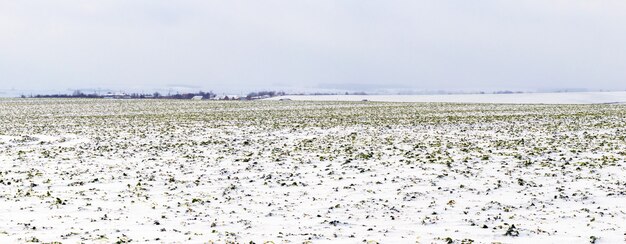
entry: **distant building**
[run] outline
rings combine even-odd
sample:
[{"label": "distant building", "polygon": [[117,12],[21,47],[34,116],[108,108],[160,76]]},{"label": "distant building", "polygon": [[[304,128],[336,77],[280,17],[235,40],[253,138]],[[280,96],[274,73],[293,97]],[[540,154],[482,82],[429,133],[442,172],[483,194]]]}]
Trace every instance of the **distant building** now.
[{"label": "distant building", "polygon": [[104,95],[103,98],[108,99],[130,99],[131,97],[131,96],[125,93],[108,93]]},{"label": "distant building", "polygon": [[193,100],[203,100],[203,96],[194,96],[190,99]]},{"label": "distant building", "polygon": [[251,100],[255,100],[266,99],[272,97],[269,95],[264,95],[260,96],[254,96],[250,97]]}]

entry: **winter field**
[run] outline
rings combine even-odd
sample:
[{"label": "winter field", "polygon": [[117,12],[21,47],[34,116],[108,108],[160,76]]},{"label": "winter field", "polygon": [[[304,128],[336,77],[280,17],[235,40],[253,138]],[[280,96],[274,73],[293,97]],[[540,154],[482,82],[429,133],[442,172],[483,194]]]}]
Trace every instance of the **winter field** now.
[{"label": "winter field", "polygon": [[314,95],[293,95],[269,98],[268,100],[275,100],[286,99],[308,101],[360,101],[364,100],[384,102],[435,102],[458,103],[490,103],[513,104],[579,104],[626,103],[626,91],[615,91],[613,92],[574,92],[552,93],[529,93],[507,94],[461,94],[439,95]]},{"label": "winter field", "polygon": [[624,243],[626,231],[626,104],[546,105],[422,103],[266,101],[238,102],[155,100],[55,100],[1,99],[0,107],[0,243],[47,242],[78,243],[146,242],[181,243],[402,243]]}]

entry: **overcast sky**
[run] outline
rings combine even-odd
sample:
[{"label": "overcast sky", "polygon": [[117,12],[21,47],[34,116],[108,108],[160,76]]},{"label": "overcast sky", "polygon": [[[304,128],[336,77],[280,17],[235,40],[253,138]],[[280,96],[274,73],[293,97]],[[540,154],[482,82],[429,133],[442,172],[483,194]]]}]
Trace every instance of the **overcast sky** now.
[{"label": "overcast sky", "polygon": [[626,83],[626,0],[503,0],[483,1],[409,0],[405,1],[385,0],[287,0],[281,1],[249,0],[199,1],[123,0],[0,0],[0,90],[126,89],[151,91],[157,89],[197,89],[220,91],[245,91],[262,88],[303,89],[374,90],[378,89],[435,90],[521,89],[526,90],[577,88],[625,90]]}]

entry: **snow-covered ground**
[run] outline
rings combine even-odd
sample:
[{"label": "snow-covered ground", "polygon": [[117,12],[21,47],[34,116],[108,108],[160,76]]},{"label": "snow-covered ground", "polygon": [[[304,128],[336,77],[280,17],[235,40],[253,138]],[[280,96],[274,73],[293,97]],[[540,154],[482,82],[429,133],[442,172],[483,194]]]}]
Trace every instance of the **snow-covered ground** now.
[{"label": "snow-covered ground", "polygon": [[386,102],[438,102],[461,103],[491,103],[514,104],[590,104],[613,103],[626,103],[626,92],[582,92],[560,93],[529,93],[507,94],[465,94],[443,95],[315,95],[292,95],[270,98],[267,100],[275,100],[286,99],[306,101],[360,101],[364,100]]},{"label": "snow-covered ground", "polygon": [[626,231],[626,107],[618,104],[588,105],[537,105],[347,102],[282,102],[270,101],[236,102],[153,100],[43,100],[11,99],[0,101],[0,243],[31,242],[125,242],[204,243],[209,242],[272,243],[448,243],[587,243],[624,243]]}]

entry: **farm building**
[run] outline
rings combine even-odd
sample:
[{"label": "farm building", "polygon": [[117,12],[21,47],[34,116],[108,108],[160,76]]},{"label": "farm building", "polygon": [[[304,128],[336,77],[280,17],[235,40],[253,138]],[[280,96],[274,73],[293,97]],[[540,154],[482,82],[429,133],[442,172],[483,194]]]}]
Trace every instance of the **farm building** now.
[{"label": "farm building", "polygon": [[103,98],[108,99],[129,99],[131,98],[130,95],[129,95],[125,93],[108,93],[104,95]]}]

